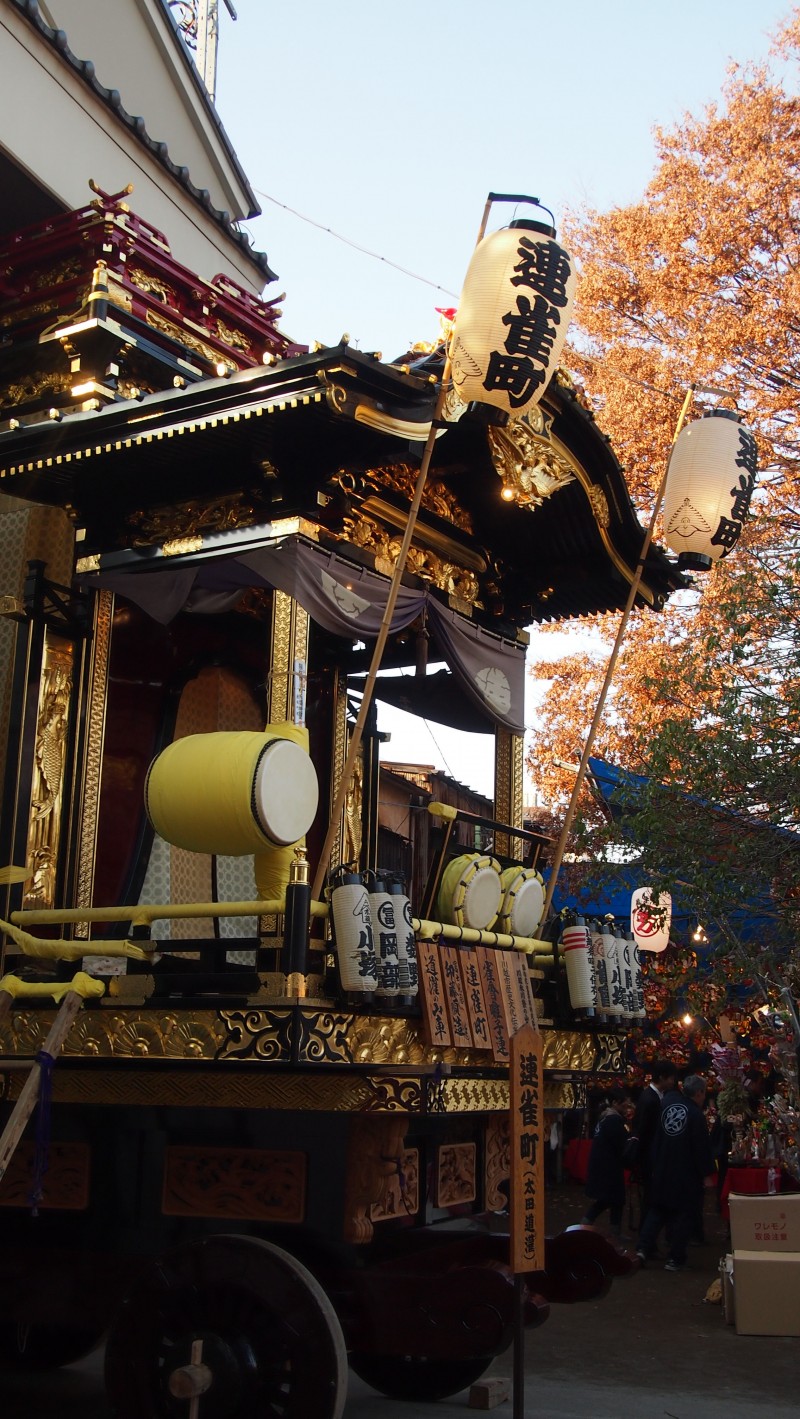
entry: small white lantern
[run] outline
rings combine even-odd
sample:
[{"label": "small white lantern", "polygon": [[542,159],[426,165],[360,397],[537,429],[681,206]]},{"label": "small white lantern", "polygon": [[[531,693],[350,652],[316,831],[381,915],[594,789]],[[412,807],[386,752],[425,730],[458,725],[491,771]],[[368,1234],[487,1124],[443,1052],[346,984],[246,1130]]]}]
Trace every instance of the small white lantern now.
[{"label": "small white lantern", "polygon": [[717,409],[683,428],[676,440],[670,458],[664,502],[663,519],[666,543],[679,555],[679,566],[702,571],[729,553],[738,539],[748,510],[757,472],[757,446],[752,433],[741,423],[739,415],[729,410]]},{"label": "small white lantern", "polygon": [[577,277],[569,254],[555,241],[555,229],[538,221],[520,219],[484,238],[476,248],[469,266],[453,326],[449,348],[454,388],[462,402],[494,405],[515,419],[538,402],[558,364],[572,312]]}]

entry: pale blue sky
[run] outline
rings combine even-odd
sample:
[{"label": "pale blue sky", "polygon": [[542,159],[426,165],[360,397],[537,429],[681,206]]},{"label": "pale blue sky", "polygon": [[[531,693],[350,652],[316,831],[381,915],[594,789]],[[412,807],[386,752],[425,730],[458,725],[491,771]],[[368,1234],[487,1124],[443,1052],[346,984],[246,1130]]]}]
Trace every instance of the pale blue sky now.
[{"label": "pale blue sky", "polygon": [[[540,197],[560,223],[566,209],[588,205],[602,209],[631,203],[642,194],[654,167],[653,125],[671,127],[688,111],[698,115],[720,96],[729,62],[767,59],[770,35],[792,11],[791,0],[582,0],[548,5],[539,0],[402,0],[392,5],[379,0],[234,0],[239,18],[234,24],[221,2],[216,106],[264,211],[247,227],[280,278],[269,294],[286,290],[282,328],[296,341],[335,343],[346,330],[359,348],[395,358],[415,340],[433,338],[439,329],[435,306],[454,304],[453,296],[393,270],[388,261],[458,294],[489,191],[521,192]],[[384,757],[433,762],[480,791],[492,794],[492,751],[488,737],[458,736],[433,724],[431,736],[418,722],[382,709],[379,723],[393,733]],[[269,201],[270,197],[386,259],[373,260]]]}]

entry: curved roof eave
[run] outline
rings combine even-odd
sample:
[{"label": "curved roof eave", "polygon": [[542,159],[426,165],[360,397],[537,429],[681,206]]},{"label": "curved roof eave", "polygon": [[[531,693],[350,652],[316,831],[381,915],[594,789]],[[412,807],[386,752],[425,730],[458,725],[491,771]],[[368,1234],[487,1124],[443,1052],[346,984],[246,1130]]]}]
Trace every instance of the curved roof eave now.
[{"label": "curved roof eave", "polygon": [[[277,280],[265,253],[254,250],[247,235],[236,228],[228,212],[214,207],[208,189],[200,189],[192,182],[188,167],[172,162],[166,142],[153,140],[147,132],[144,117],[129,114],[123,106],[119,90],[107,88],[98,81],[92,61],[79,59],[70,49],[65,31],[53,28],[42,18],[37,0],[11,0],[11,4],[37,31],[73,71],[109,109],[170,175],[224,232],[261,274],[265,283]],[[249,217],[256,216],[261,210],[211,101],[176,27],[174,18],[170,13],[170,21],[183,62],[191,67],[192,81],[202,93],[204,103],[250,204]]]}]

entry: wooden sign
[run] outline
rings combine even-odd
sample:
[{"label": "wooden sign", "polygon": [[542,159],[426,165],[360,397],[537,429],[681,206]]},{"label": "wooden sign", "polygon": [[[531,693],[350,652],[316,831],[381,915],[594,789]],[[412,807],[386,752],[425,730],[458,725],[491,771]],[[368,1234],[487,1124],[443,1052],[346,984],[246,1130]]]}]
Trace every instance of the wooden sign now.
[{"label": "wooden sign", "polygon": [[512,968],[516,974],[522,1011],[523,1023],[538,1029],[538,1020],[536,1003],[526,957],[520,951],[514,951],[512,955]]},{"label": "wooden sign", "polygon": [[545,1265],[544,1170],[545,1137],[543,1087],[543,1039],[540,1031],[526,1024],[511,1038],[510,1101],[510,1228],[511,1262],[513,1273],[543,1270]]},{"label": "wooden sign", "polygon": [[459,957],[461,953],[457,947],[441,943],[439,949],[449,1018],[452,1043],[455,1048],[472,1048],[473,1038],[467,1008]]},{"label": "wooden sign", "polygon": [[497,971],[506,1023],[509,1037],[513,1036],[525,1023],[520,987],[514,963],[515,950],[496,950]]},{"label": "wooden sign", "polygon": [[419,989],[423,1007],[422,1018],[424,1036],[427,1044],[434,1047],[451,1045],[450,1027],[446,1006],[446,995],[438,946],[430,941],[418,940],[417,945]]},{"label": "wooden sign", "polygon": [[460,953],[460,961],[464,984],[467,1011],[473,1036],[474,1048],[481,1050],[492,1050],[492,1045],[489,1032],[488,1017],[481,976],[475,951],[471,949],[463,949]]},{"label": "wooden sign", "polygon": [[486,1007],[489,1035],[494,1061],[507,1064],[510,1058],[508,1030],[496,960],[497,951],[487,948],[478,946],[474,949],[481,979]]}]

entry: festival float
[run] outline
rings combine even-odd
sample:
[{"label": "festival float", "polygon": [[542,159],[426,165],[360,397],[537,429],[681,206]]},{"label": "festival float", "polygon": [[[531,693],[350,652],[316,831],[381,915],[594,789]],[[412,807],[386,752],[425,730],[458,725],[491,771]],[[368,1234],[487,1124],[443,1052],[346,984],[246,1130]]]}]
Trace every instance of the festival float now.
[{"label": "festival float", "polygon": [[[522,810],[526,626],[623,608],[644,542],[617,459],[581,393],[561,370],[534,361],[538,300],[550,299],[550,335],[563,308],[564,274],[552,266],[545,297],[534,287],[560,252],[548,223],[512,225],[505,242],[528,283],[509,317],[516,353],[496,357],[492,382],[512,408],[488,407],[478,398],[480,357],[464,310],[439,341],[389,363],[344,344],[306,351],[279,333],[279,309],[223,278],[206,283],[172,257],[167,236],[134,214],[128,196],[97,191],[87,206],[15,233],[1,244],[0,487],[4,495],[2,617],[15,629],[5,668],[0,1013],[0,1353],[4,1362],[34,1367],[71,1363],[106,1337],[106,1387],[118,1415],[341,1415],[348,1366],[388,1395],[435,1399],[465,1388],[510,1344],[518,1305],[531,1326],[546,1320],[549,1303],[598,1297],[634,1264],[589,1229],[543,1237],[542,1162],[550,1111],[583,1105],[586,1080],[621,1073],[627,1029],[644,1011],[633,940],[543,914],[544,886]],[[378,854],[378,730],[366,688],[380,641],[380,669],[408,668],[416,713],[437,705],[495,735],[494,810],[478,817],[432,797],[425,810],[425,846],[405,876]],[[683,578],[655,545],[640,568],[636,604],[656,612]]]}]

